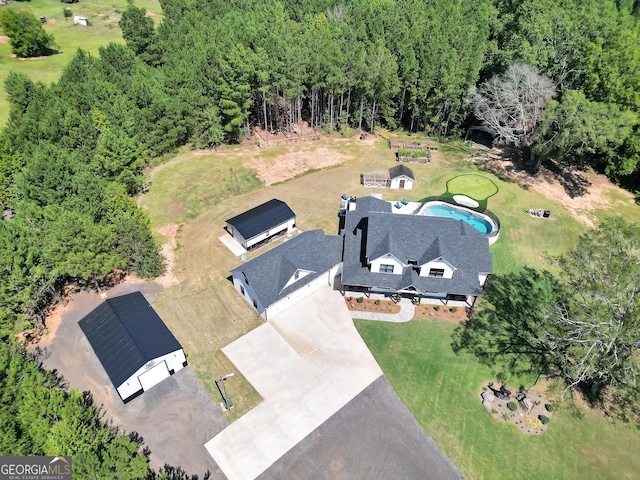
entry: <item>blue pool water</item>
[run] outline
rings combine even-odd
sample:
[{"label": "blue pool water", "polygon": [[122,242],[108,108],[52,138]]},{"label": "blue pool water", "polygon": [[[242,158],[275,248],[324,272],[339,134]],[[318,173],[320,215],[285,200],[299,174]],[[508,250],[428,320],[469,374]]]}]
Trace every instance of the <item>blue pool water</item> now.
[{"label": "blue pool water", "polygon": [[462,220],[472,226],[482,234],[486,234],[491,232],[492,228],[491,224],[482,218],[475,215],[450,208],[445,206],[437,205],[433,205],[425,208],[422,213],[429,216],[449,217],[458,220]]}]

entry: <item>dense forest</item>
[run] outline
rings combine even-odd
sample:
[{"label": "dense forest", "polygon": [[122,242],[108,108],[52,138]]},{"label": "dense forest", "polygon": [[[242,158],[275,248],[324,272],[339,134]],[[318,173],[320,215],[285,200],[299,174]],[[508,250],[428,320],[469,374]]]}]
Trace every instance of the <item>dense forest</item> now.
[{"label": "dense forest", "polygon": [[[102,46],[96,58],[79,49],[57,82],[47,87],[21,74],[10,73],[4,86],[11,106],[10,117],[0,136],[0,286],[0,329],[3,379],[12,372],[16,362],[34,362],[14,348],[15,331],[44,327],[44,311],[61,296],[66,284],[99,282],[112,271],[135,272],[142,277],[157,277],[165,268],[147,219],[131,198],[145,189],[142,170],[152,160],[187,144],[200,149],[250,139],[253,127],[261,127],[266,135],[300,128],[321,128],[332,134],[350,129],[373,131],[376,126],[451,138],[463,138],[472,122],[480,122],[501,141],[531,148],[540,159],[548,156],[579,167],[591,166],[633,191],[640,188],[640,0],[280,0],[160,0],[165,17],[159,25],[133,4],[122,15],[120,25],[126,43]],[[39,446],[59,440],[45,430],[37,433]],[[65,393],[64,403],[81,405],[84,400]],[[514,124],[512,110],[531,112]],[[111,446],[114,432],[105,430],[104,443]],[[15,436],[30,443],[22,426]],[[504,94],[512,95],[505,107]]]}]

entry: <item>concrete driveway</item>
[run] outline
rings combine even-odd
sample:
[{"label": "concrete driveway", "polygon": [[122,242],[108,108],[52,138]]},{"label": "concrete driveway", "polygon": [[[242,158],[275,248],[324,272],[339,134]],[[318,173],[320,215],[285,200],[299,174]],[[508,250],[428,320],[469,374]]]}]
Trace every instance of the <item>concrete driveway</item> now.
[{"label": "concrete driveway", "polygon": [[205,446],[230,480],[254,479],[355,397],[380,376],[382,372],[356,330],[341,295],[328,287],[324,287],[222,350],[265,399],[262,403],[214,437]]},{"label": "concrete driveway", "polygon": [[[77,323],[82,318],[102,302],[96,292],[82,292],[73,296],[54,337],[42,344],[48,355],[44,365],[50,369],[56,369],[64,376],[70,387],[83,391],[91,391],[96,405],[102,405],[106,420],[112,420],[114,425],[122,427],[126,433],[134,431],[143,437],[145,445],[150,448],[150,466],[156,470],[165,464],[183,468],[190,475],[197,475],[201,478],[207,471],[211,471],[214,479],[224,477],[202,444],[222,430],[228,425],[219,406],[215,404],[202,383],[188,367],[162,382],[126,405],[121,400],[103,368]],[[108,292],[111,297],[140,290],[150,302],[163,287],[155,284],[140,283],[119,285]]]}]

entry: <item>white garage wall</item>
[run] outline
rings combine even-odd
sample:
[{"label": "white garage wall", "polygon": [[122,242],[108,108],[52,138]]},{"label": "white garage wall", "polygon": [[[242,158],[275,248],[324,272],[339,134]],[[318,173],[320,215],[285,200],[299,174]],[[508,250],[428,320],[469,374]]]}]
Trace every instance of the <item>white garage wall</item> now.
[{"label": "white garage wall", "polygon": [[140,382],[138,376],[144,373],[160,363],[165,362],[169,371],[173,370],[174,373],[182,369],[186,358],[183,350],[181,349],[157,358],[149,362],[144,366],[137,370],[130,378],[117,388],[117,390],[122,399],[125,400],[139,391],[142,387]]}]

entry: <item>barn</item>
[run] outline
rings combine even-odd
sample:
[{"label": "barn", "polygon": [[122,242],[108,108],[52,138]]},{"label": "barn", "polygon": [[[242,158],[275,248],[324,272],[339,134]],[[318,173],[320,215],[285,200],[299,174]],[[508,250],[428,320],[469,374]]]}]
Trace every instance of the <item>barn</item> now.
[{"label": "barn", "polygon": [[133,293],[107,299],[99,306],[83,318],[78,323],[123,402],[127,403],[183,368],[188,365],[182,347],[139,290]]},{"label": "barn", "polygon": [[282,233],[287,233],[292,231],[296,226],[296,215],[286,203],[277,199],[272,199],[267,202],[257,206],[234,217],[226,220],[226,229],[230,234],[241,246],[247,250]]}]

